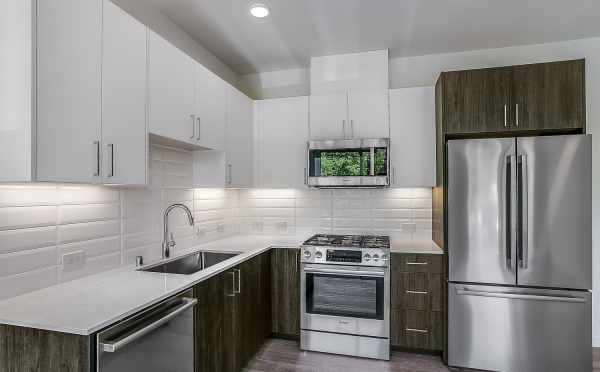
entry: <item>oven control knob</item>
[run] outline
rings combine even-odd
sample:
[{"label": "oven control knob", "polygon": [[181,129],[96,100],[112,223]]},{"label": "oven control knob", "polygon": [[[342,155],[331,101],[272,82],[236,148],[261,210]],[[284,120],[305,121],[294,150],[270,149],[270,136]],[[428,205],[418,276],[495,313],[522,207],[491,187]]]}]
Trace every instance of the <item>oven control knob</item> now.
[{"label": "oven control knob", "polygon": [[376,263],[379,259],[379,255],[375,253],[374,255],[373,253],[373,259]]},{"label": "oven control knob", "polygon": [[304,254],[305,259],[309,259],[311,256],[311,252],[307,250],[305,250],[303,254]]},{"label": "oven control knob", "polygon": [[322,252],[318,251],[315,253],[315,258],[320,259],[322,258]]},{"label": "oven control knob", "polygon": [[364,259],[365,261],[369,261],[371,258],[371,257],[368,253],[364,255]]}]

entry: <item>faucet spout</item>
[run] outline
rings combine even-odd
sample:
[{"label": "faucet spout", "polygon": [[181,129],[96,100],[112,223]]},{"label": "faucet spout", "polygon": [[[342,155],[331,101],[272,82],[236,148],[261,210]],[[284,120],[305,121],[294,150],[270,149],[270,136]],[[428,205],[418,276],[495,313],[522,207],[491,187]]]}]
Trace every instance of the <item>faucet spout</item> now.
[{"label": "faucet spout", "polygon": [[183,209],[187,216],[190,226],[194,226],[194,219],[192,213],[188,207],[183,204],[177,203],[173,204],[166,208],[163,217],[163,231],[162,254],[162,258],[165,259],[170,257],[170,251],[176,244],[173,238],[172,234],[169,233],[168,219],[170,212],[174,209],[178,208]]}]

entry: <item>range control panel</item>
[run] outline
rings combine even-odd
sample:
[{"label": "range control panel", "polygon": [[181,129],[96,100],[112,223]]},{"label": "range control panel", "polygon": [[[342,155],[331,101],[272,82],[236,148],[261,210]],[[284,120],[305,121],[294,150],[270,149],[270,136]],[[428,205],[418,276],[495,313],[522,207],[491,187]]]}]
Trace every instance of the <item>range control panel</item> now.
[{"label": "range control panel", "polygon": [[308,263],[331,264],[351,265],[370,266],[375,266],[386,267],[389,263],[389,250],[377,248],[369,249],[365,248],[359,249],[333,249],[330,247],[324,247],[306,246],[302,247],[301,262]]}]

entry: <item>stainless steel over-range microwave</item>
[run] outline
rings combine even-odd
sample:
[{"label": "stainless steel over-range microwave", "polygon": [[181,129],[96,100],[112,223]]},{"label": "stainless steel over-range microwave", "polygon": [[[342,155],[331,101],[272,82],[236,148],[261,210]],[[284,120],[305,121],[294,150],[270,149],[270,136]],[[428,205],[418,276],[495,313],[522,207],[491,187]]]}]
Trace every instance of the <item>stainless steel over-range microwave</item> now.
[{"label": "stainless steel over-range microwave", "polygon": [[332,188],[361,187],[384,187],[389,186],[389,138],[381,138],[377,139],[349,139],[315,140],[308,142],[307,161],[307,183],[309,187]]}]

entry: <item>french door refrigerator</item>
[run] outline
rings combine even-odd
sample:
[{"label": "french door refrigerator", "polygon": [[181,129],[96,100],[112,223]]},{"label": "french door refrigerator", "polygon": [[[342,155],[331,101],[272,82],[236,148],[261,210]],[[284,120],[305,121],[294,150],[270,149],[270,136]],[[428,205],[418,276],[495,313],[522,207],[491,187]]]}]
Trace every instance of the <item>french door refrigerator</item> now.
[{"label": "french door refrigerator", "polygon": [[592,371],[591,325],[592,239],[591,205],[592,201],[591,136],[587,135],[551,136],[486,139],[452,140],[447,143],[447,239],[449,256],[448,329],[448,362],[450,366],[497,371],[521,372],[554,371]]}]

